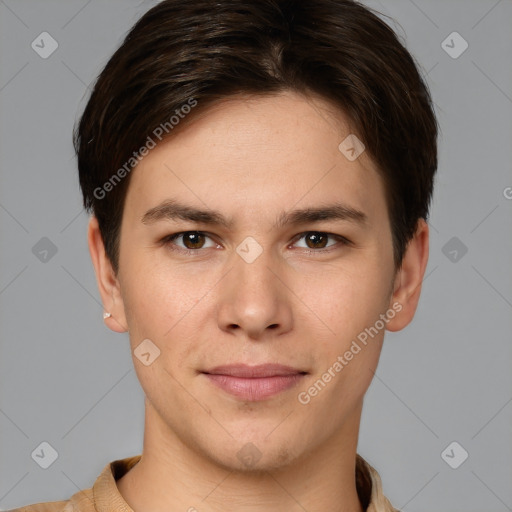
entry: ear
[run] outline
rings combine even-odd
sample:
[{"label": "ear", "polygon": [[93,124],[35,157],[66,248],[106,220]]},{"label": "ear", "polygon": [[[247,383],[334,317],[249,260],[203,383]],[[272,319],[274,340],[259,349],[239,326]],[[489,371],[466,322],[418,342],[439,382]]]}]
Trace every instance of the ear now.
[{"label": "ear", "polygon": [[105,311],[111,313],[110,317],[104,320],[106,324],[111,330],[121,333],[127,331],[124,305],[121,294],[119,281],[114,271],[110,261],[106,254],[102,237],[96,216],[92,216],[89,222],[88,229],[88,244],[90,253],[96,276],[97,283]]},{"label": "ear", "polygon": [[415,234],[408,244],[401,266],[395,277],[394,286],[394,290],[390,302],[389,307],[394,309],[397,313],[386,325],[386,329],[390,331],[399,331],[409,324],[413,319],[419,300],[422,283],[428,260],[429,250],[429,228],[424,219],[419,219]]}]

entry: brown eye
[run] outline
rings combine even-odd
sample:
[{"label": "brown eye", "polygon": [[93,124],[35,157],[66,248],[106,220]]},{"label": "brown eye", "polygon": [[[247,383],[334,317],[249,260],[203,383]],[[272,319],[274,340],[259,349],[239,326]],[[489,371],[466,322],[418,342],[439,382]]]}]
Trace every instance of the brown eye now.
[{"label": "brown eye", "polygon": [[199,249],[203,247],[206,238],[204,234],[197,232],[187,232],[183,234],[182,233],[183,243],[187,249]]},{"label": "brown eye", "polygon": [[198,252],[202,249],[214,248],[216,245],[210,236],[202,232],[196,231],[187,231],[185,232],[180,232],[165,236],[161,241],[163,245],[173,250],[191,253],[194,252]]},{"label": "brown eye", "polygon": [[308,231],[310,232],[304,232],[296,239],[295,246],[301,249],[310,250],[309,252],[312,253],[316,252],[320,253],[351,245],[350,240],[340,235],[324,232]]},{"label": "brown eye", "polygon": [[313,249],[326,247],[328,240],[329,236],[327,234],[318,232],[310,232],[305,235],[305,240],[308,247]]}]

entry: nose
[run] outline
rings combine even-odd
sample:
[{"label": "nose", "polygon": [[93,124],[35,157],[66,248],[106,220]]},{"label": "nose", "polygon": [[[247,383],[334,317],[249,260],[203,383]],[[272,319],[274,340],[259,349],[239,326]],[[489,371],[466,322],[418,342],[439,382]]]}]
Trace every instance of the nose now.
[{"label": "nose", "polygon": [[217,311],[219,328],[226,332],[254,340],[266,339],[270,336],[277,336],[289,331],[292,327],[293,318],[291,304],[291,293],[286,284],[286,271],[283,265],[276,261],[272,261],[272,257],[265,249],[256,260],[249,263],[237,254],[233,254],[233,266],[226,278],[220,282]]}]

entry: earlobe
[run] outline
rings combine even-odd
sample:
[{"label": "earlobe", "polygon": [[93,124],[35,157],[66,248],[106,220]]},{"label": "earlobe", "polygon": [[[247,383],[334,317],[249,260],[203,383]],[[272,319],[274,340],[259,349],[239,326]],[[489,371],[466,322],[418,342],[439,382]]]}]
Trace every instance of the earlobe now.
[{"label": "earlobe", "polygon": [[92,216],[89,222],[88,229],[88,242],[89,250],[94,268],[98,287],[103,304],[105,309],[103,318],[106,324],[111,330],[121,333],[127,331],[123,300],[120,291],[120,286],[119,281],[106,254],[102,237],[96,216]]},{"label": "earlobe", "polygon": [[420,296],[422,283],[428,261],[429,249],[429,229],[427,224],[424,219],[419,219],[415,234],[409,242],[400,268],[395,278],[394,288],[389,307],[393,307],[394,303],[396,308],[401,307],[399,313],[387,323],[386,329],[390,331],[399,331],[409,324],[412,320],[416,311]]}]

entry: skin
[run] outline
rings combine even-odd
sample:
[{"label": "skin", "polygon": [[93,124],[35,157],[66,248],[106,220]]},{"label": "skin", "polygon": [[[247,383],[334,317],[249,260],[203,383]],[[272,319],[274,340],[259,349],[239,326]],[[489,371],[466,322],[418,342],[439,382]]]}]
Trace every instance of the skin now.
[{"label": "skin", "polygon": [[[377,367],[385,331],[400,331],[414,318],[428,257],[428,225],[421,219],[398,272],[394,273],[391,231],[382,181],[366,151],[351,163],[337,147],[351,131],[347,117],[321,98],[287,92],[272,96],[237,96],[217,104],[154,149],[133,169],[121,225],[119,270],[116,276],[106,255],[95,217],[91,218],[87,238],[105,310],[113,315],[105,321],[111,330],[129,333],[134,366],[145,394],[145,434],[141,461],[116,483],[121,494],[135,512],[194,511],[362,511],[355,488],[354,467],[363,399]],[[243,363],[252,365],[274,361],[307,371],[299,385],[262,401],[250,402],[235,398],[211,384],[200,371],[222,364]],[[396,302],[402,308],[306,406],[298,401],[298,393],[308,389],[351,345],[356,336],[377,321]],[[140,221],[147,211],[169,198],[200,209],[217,211],[234,222],[231,228],[176,219],[147,223]],[[279,214],[300,208],[323,206],[340,201],[367,214],[366,224],[336,219],[275,227]],[[150,339],[162,353],[147,367],[132,352],[143,340]],[[255,238],[263,252],[249,264],[235,250],[247,236]],[[248,442],[256,446],[261,458],[250,467],[236,455]],[[164,236],[187,231],[200,231],[208,235],[191,245],[184,237],[162,244]],[[349,239],[348,245],[331,236],[326,247],[311,242],[307,232],[331,233]]]}]

